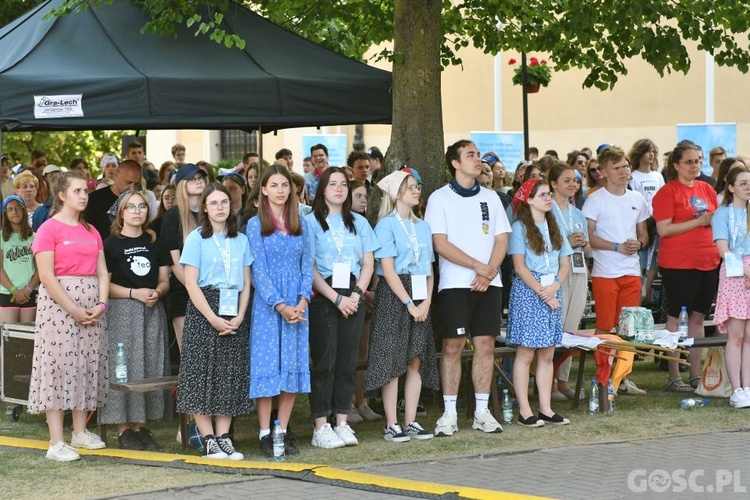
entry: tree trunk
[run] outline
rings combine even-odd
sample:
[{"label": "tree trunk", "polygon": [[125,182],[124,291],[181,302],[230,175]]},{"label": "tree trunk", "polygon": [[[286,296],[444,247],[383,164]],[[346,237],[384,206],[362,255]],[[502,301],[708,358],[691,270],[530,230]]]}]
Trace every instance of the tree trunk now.
[{"label": "tree trunk", "polygon": [[[430,193],[445,183],[445,171],[441,92],[441,59],[440,54],[443,38],[440,0],[395,0],[394,19],[393,116],[391,141],[377,180],[399,168],[405,163],[417,170],[424,182],[422,194],[425,201]],[[375,188],[370,208],[371,215],[377,214],[381,191]]]}]

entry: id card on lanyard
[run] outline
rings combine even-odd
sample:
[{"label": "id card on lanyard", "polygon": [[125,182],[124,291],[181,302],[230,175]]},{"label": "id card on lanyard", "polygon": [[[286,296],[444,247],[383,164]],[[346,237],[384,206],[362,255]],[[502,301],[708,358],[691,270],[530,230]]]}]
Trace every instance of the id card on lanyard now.
[{"label": "id card on lanyard", "polygon": [[329,220],[326,220],[337,250],[337,261],[332,264],[332,288],[345,289],[349,288],[351,272],[351,264],[348,262],[344,262],[342,254],[345,236],[345,228],[343,218],[340,223],[338,232],[334,230]]},{"label": "id card on lanyard", "polygon": [[549,286],[554,282],[556,275],[551,272],[550,257],[549,255],[552,249],[551,239],[547,222],[545,219],[544,226],[544,255],[546,267],[546,274],[543,274],[540,279],[541,286]]},{"label": "id card on lanyard", "polygon": [[394,210],[394,215],[399,222],[403,231],[406,236],[411,248],[412,257],[409,268],[409,272],[411,279],[411,288],[412,294],[411,299],[415,301],[424,300],[428,299],[427,282],[427,276],[424,274],[412,274],[411,269],[416,267],[416,272],[419,273],[419,261],[420,253],[419,244],[416,232],[416,224],[410,220],[411,226],[411,234],[407,229],[404,221],[398,213]]},{"label": "id card on lanyard", "polygon": [[735,253],[736,247],[736,242],[739,231],[739,221],[735,224],[734,207],[730,205],[729,210],[729,220],[731,239],[730,251],[724,254],[726,277],[741,277],[744,275],[744,271],[741,253]]},{"label": "id card on lanyard", "polygon": [[[234,317],[238,315],[239,290],[227,288],[220,288],[219,312],[218,313],[219,316],[225,316]],[[231,255],[229,238],[225,236],[225,244],[223,250],[215,234],[211,236],[222,258],[225,275],[226,283],[229,284],[231,280]]]},{"label": "id card on lanyard", "polygon": [[[562,210],[553,198],[553,206],[558,212],[566,230],[566,238],[575,231],[573,229],[582,229],[582,225],[573,223],[572,209],[568,208],[568,220],[566,223]],[[585,258],[583,250],[575,250],[571,256],[572,272],[586,274],[587,270],[585,263]]]}]

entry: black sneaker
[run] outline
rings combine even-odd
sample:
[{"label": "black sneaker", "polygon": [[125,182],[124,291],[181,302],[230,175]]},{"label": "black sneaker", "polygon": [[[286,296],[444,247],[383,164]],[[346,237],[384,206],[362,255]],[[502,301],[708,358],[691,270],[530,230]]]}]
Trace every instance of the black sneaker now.
[{"label": "black sneaker", "polygon": [[203,453],[203,457],[208,458],[226,459],[228,456],[219,446],[216,438],[213,434],[204,436],[205,448]]},{"label": "black sneaker", "polygon": [[140,427],[138,431],[135,433],[142,443],[145,450],[157,450],[158,446],[153,433],[148,428],[144,427]]},{"label": "black sneaker", "polygon": [[284,437],[285,455],[299,455],[300,451],[296,446],[293,440],[293,437],[287,432]]},{"label": "black sneaker", "polygon": [[405,434],[412,439],[421,440],[426,440],[434,438],[433,433],[432,433],[424,429],[417,421],[411,423],[403,428]]},{"label": "black sneaker", "polygon": [[139,436],[132,429],[128,428],[119,435],[118,438],[119,444],[121,449],[138,450],[144,450],[144,445]]},{"label": "black sneaker", "polygon": [[273,445],[272,437],[270,433],[260,439],[260,450],[262,455],[266,457],[271,458],[274,456]]},{"label": "black sneaker", "polygon": [[244,459],[244,455],[238,452],[234,449],[232,441],[228,433],[217,438],[217,443],[219,447],[227,456],[231,460],[240,460]]}]

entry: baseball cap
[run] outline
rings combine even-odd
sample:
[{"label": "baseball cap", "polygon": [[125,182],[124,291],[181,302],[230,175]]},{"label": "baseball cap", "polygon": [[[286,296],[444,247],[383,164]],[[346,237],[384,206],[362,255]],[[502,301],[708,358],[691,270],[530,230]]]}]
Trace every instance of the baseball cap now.
[{"label": "baseball cap", "polygon": [[61,172],[61,168],[57,166],[52,164],[50,164],[45,167],[43,171],[43,175],[47,175],[54,172]]},{"label": "baseball cap", "polygon": [[26,207],[25,203],[23,200],[20,196],[16,195],[10,195],[3,200],[2,205],[2,212],[4,212],[7,205],[12,201],[16,201],[22,205],[25,209]]},{"label": "baseball cap", "polygon": [[205,178],[207,175],[206,173],[194,164],[190,163],[186,163],[181,166],[177,170],[175,176],[174,181],[177,185],[180,181],[192,179],[197,173],[201,173]]},{"label": "baseball cap", "polygon": [[384,156],[379,148],[373,146],[367,150],[367,154],[372,158],[380,160],[382,162],[384,158]]}]

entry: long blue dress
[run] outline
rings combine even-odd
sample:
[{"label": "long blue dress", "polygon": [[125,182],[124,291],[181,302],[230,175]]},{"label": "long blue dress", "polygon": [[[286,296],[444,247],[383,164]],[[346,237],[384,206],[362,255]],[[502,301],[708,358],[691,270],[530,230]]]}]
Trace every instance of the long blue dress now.
[{"label": "long blue dress", "polygon": [[313,276],[313,260],[307,227],[302,219],[303,231],[301,236],[285,235],[277,231],[268,237],[261,236],[261,225],[257,216],[248,221],[246,232],[254,259],[252,266],[253,281],[255,289],[252,309],[251,338],[249,358],[250,364],[249,398],[272,397],[284,392],[291,393],[310,393],[309,348],[309,322],[287,324],[274,307],[282,302],[292,307],[297,305],[302,297],[311,299]]}]

